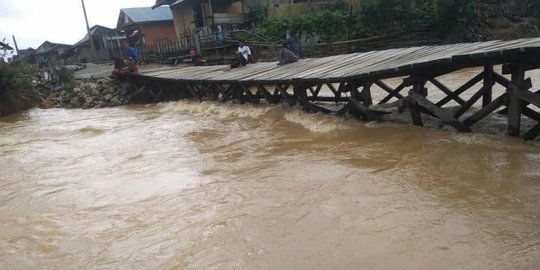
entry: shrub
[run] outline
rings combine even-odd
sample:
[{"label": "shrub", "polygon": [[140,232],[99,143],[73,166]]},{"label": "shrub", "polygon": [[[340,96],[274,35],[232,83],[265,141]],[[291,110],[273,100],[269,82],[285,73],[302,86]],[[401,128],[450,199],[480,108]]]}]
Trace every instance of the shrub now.
[{"label": "shrub", "polygon": [[33,90],[34,86],[32,82],[32,70],[22,65],[16,64],[0,64],[0,94],[4,93],[8,90]]},{"label": "shrub", "polygon": [[36,92],[32,81],[35,71],[32,67],[18,64],[0,64],[0,116],[5,115],[29,108],[33,106],[39,101],[39,97]]},{"label": "shrub", "polygon": [[58,79],[58,83],[63,84],[69,84],[73,83],[75,79],[73,71],[65,67],[58,67],[55,71],[57,75]]}]

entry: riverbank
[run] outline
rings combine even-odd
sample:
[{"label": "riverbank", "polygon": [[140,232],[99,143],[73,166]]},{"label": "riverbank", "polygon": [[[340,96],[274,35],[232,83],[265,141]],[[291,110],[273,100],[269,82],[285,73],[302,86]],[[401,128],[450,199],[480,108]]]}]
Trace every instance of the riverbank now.
[{"label": "riverbank", "polygon": [[107,77],[101,78],[90,78],[81,80],[77,80],[74,87],[65,87],[60,90],[51,92],[49,96],[41,103],[40,107],[43,108],[84,108],[82,109],[109,107],[117,106],[127,104],[129,101],[127,86],[120,83]]},{"label": "riverbank", "polygon": [[[112,107],[129,104],[136,95],[132,90],[129,84],[121,82],[110,76],[113,66],[109,64],[95,64],[89,63],[80,68],[74,68],[74,82],[70,84],[64,85],[58,89],[52,90],[39,106],[42,108],[79,108],[86,109],[95,108]],[[154,64],[152,65],[144,65],[140,67],[141,71],[151,71],[167,69],[171,67]]]}]

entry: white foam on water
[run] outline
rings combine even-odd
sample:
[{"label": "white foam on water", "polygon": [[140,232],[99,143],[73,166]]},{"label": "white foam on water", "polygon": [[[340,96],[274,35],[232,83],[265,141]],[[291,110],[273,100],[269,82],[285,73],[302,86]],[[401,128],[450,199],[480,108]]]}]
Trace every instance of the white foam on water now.
[{"label": "white foam on water", "polygon": [[324,133],[329,132],[340,130],[345,130],[350,128],[342,117],[338,117],[330,115],[326,115],[321,113],[314,114],[310,114],[302,111],[299,109],[296,108],[285,111],[284,117],[287,121],[298,124],[312,132]]},{"label": "white foam on water", "polygon": [[243,105],[227,103],[186,101],[178,101],[159,104],[162,112],[171,112],[169,111],[187,113],[199,116],[214,117],[222,119],[247,117],[245,118],[258,118],[266,114],[275,109],[276,106],[243,104]]}]

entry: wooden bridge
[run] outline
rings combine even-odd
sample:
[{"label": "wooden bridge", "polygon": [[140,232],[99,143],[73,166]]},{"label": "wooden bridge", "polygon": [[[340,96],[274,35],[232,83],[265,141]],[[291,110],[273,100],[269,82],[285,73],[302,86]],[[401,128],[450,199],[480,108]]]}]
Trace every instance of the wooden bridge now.
[{"label": "wooden bridge", "polygon": [[[287,102],[291,106],[299,104],[308,112],[320,112],[341,115],[348,113],[367,121],[382,121],[381,113],[373,109],[372,90],[383,91],[387,95],[377,103],[381,104],[394,100],[399,100],[400,109],[409,111],[413,124],[423,126],[422,114],[431,115],[462,132],[472,132],[474,124],[499,108],[508,115],[508,134],[528,140],[534,139],[540,135],[540,91],[531,91],[533,81],[525,76],[527,71],[540,68],[540,38],[507,41],[495,41],[383,50],[318,58],[302,59],[298,62],[279,66],[274,62],[251,64],[241,68],[230,70],[223,66],[190,67],[136,74],[125,76],[132,82],[134,95],[145,96],[153,101],[175,100],[187,98],[258,103],[262,102],[271,103]],[[436,78],[469,67],[483,67],[483,71],[456,89],[451,89]],[[441,90],[445,96],[440,100],[429,100],[426,86],[428,82],[435,86],[434,90]],[[483,86],[466,100],[459,96],[481,82]],[[521,124],[522,117],[528,117],[537,123],[531,128],[525,131]],[[382,80],[392,78],[404,78],[400,85],[394,89]],[[344,105],[338,110],[331,110],[322,105],[325,101]],[[507,91],[496,97],[493,91],[494,84],[501,84]],[[445,108],[452,100],[460,107],[451,113]],[[480,98],[482,107],[478,110],[468,112]],[[323,87],[331,90],[332,96],[320,95]],[[493,65],[502,65],[502,74],[494,72]],[[508,80],[503,74],[511,74]],[[404,94],[405,89],[410,90]]]}]

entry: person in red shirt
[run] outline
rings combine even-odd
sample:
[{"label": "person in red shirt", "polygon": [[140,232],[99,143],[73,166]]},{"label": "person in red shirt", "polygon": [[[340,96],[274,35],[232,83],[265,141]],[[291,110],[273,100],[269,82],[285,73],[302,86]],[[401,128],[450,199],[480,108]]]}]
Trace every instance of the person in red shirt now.
[{"label": "person in red shirt", "polygon": [[193,46],[190,51],[191,60],[193,65],[197,65],[198,60],[199,56],[198,52],[197,51]]}]

